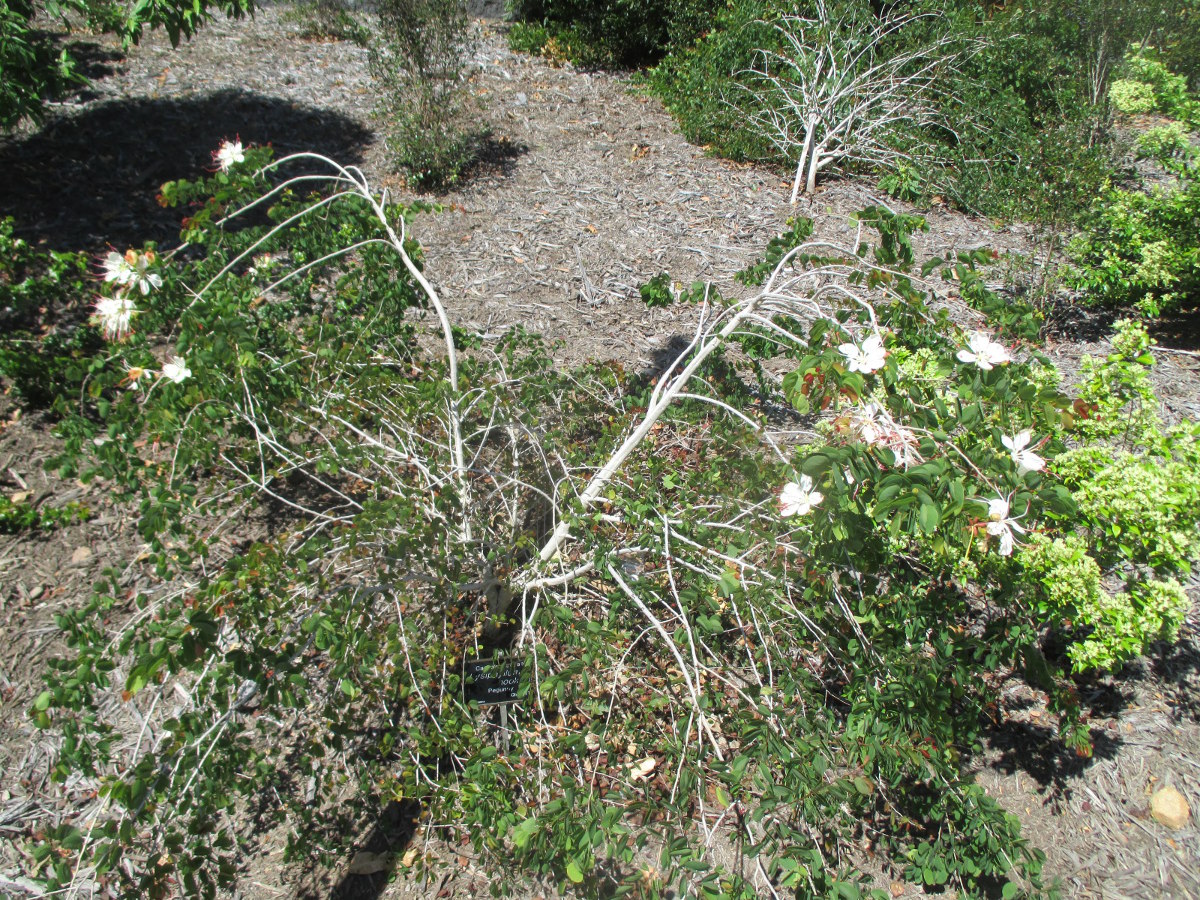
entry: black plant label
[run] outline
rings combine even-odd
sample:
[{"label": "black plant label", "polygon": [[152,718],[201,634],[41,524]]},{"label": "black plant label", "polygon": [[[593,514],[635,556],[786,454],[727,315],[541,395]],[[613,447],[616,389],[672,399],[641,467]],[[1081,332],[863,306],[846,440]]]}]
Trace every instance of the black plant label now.
[{"label": "black plant label", "polygon": [[516,702],[525,665],[525,660],[514,656],[498,655],[488,659],[469,660],[464,662],[464,696],[467,701],[476,701],[482,704],[503,704]]}]

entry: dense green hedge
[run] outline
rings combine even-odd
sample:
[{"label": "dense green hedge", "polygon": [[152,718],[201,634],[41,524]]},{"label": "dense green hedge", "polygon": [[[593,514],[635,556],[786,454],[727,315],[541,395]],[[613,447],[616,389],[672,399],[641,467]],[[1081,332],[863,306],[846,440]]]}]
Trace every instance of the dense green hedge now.
[{"label": "dense green hedge", "polygon": [[670,46],[685,46],[707,31],[714,17],[725,4],[725,0],[513,0],[513,14],[521,21],[545,26],[550,34],[569,46],[571,56],[579,62],[602,65],[639,66],[650,64],[660,59]]}]

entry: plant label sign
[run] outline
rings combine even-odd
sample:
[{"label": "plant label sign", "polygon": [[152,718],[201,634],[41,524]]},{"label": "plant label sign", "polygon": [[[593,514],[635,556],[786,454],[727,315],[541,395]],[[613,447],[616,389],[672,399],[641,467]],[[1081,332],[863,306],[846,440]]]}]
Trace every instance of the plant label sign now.
[{"label": "plant label sign", "polygon": [[464,694],[467,701],[475,700],[481,704],[506,704],[516,702],[521,680],[526,660],[513,657],[497,656],[490,659],[464,661]]}]

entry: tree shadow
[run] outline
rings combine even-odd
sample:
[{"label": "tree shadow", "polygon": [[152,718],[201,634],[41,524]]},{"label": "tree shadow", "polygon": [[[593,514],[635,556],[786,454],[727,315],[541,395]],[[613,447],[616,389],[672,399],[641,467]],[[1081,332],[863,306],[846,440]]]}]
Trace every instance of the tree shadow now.
[{"label": "tree shadow", "polygon": [[1057,296],[1053,301],[1044,307],[1045,323],[1044,333],[1047,338],[1057,341],[1086,342],[1095,342],[1103,340],[1112,334],[1114,321],[1119,317],[1115,311],[1101,307],[1089,306]]},{"label": "tree shadow", "polygon": [[1007,775],[1020,771],[1034,779],[1044,789],[1051,789],[1060,796],[1069,795],[1071,782],[1099,760],[1111,759],[1119,753],[1121,740],[1101,729],[1092,729],[1093,754],[1089,757],[1081,757],[1066,747],[1054,728],[1033,723],[1006,720],[987,730],[984,742],[999,756],[991,766]]},{"label": "tree shadow", "polygon": [[[114,75],[120,68],[120,64],[126,59],[125,54],[118,50],[93,41],[77,41],[69,44],[67,49],[75,61],[75,70],[90,82]],[[99,96],[85,83],[75,93],[76,101],[86,101]]]},{"label": "tree shadow", "polygon": [[[347,870],[328,894],[327,900],[377,900],[385,891],[397,868],[399,855],[408,847],[415,833],[421,809],[419,804],[414,801],[399,802],[394,800],[386,805],[364,840],[358,843],[356,853],[375,854],[387,858],[386,868],[362,874]],[[318,900],[317,896],[311,894],[311,900]]]},{"label": "tree shadow", "polygon": [[177,240],[181,210],[160,208],[156,198],[162,184],[168,180],[195,179],[213,170],[212,153],[223,139],[239,138],[246,144],[275,144],[281,154],[301,149],[326,155],[344,164],[358,164],[375,135],[356,120],[331,111],[301,105],[283,99],[230,89],[202,96],[108,101],[49,121],[36,134],[0,139],[0,216],[14,216],[17,234],[44,249],[98,252],[109,246],[122,249],[150,240],[165,244]]},{"label": "tree shadow", "polygon": [[514,173],[518,159],[529,152],[530,148],[523,143],[510,141],[506,136],[489,134],[481,143],[474,160],[466,174],[468,181],[487,180],[499,180],[510,177]]},{"label": "tree shadow", "polygon": [[1153,652],[1147,654],[1150,670],[1155,678],[1159,679],[1172,690],[1173,697],[1172,708],[1177,719],[1190,718],[1200,720],[1200,691],[1195,690],[1200,678],[1200,635],[1189,626],[1184,626],[1189,629],[1174,643],[1163,643],[1156,645]]},{"label": "tree shadow", "polygon": [[1195,351],[1200,349],[1200,308],[1191,308],[1178,310],[1155,318],[1150,324],[1149,333],[1161,347],[1187,351]]},{"label": "tree shadow", "polygon": [[[1066,746],[1056,728],[1051,726],[1054,716],[1046,712],[1033,693],[1019,692],[1006,701],[1006,714],[983,731],[984,743],[996,757],[990,766],[1008,775],[1019,771],[1035,780],[1041,788],[1061,797],[1070,796],[1072,782],[1098,761],[1113,759],[1120,752],[1122,741],[1118,735],[1103,727],[1090,727],[1091,756],[1081,756]],[[1122,677],[1081,679],[1076,682],[1081,709],[1087,720],[1097,723],[1114,720],[1135,701],[1135,691],[1130,682],[1135,675],[1127,670]],[[1019,720],[1011,714],[1027,710],[1035,716],[1042,714],[1042,721]]]}]

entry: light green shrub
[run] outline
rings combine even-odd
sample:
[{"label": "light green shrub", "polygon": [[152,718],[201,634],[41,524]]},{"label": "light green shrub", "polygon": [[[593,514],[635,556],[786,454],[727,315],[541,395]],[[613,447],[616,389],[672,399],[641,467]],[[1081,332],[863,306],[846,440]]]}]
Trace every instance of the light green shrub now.
[{"label": "light green shrub", "polygon": [[1109,97],[1114,106],[1120,111],[1127,114],[1145,114],[1153,111],[1157,108],[1158,104],[1154,89],[1151,85],[1138,81],[1126,79],[1115,80],[1110,89]]},{"label": "light green shrub", "polygon": [[1190,135],[1179,122],[1172,122],[1165,125],[1154,126],[1139,134],[1136,141],[1139,157],[1161,160],[1167,168],[1172,168],[1193,158],[1200,152],[1192,143]]},{"label": "light green shrub", "polygon": [[1084,301],[1128,310],[1152,317],[1195,306],[1200,300],[1200,243],[1196,239],[1196,222],[1200,212],[1200,182],[1195,157],[1181,160],[1177,170],[1179,185],[1145,192],[1108,188],[1082,219],[1083,231],[1069,242],[1067,250],[1073,264],[1068,273],[1068,283],[1084,293]]},{"label": "light green shrub", "polygon": [[1110,99],[1120,111],[1130,114],[1156,112],[1184,121],[1191,121],[1197,112],[1195,99],[1190,95],[1185,77],[1170,72],[1160,60],[1146,53],[1139,53],[1127,58],[1122,68],[1122,77],[1114,81],[1110,93]]}]

